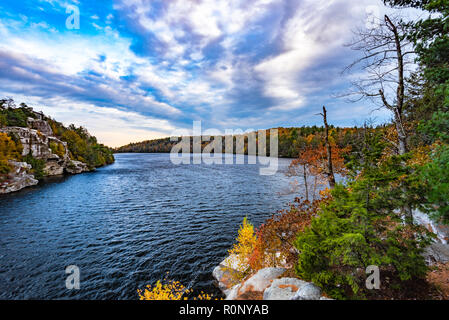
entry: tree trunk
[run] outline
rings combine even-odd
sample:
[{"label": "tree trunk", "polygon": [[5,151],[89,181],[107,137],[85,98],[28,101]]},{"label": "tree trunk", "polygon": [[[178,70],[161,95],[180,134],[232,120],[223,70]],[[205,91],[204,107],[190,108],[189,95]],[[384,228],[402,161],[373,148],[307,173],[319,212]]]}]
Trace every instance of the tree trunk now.
[{"label": "tree trunk", "polygon": [[396,26],[386,14],[385,16],[385,21],[388,27],[394,35],[396,49],[398,68],[398,84],[396,96],[396,104],[393,108],[396,129],[398,137],[398,153],[402,155],[408,152],[407,142],[407,134],[403,124],[403,113],[405,92],[404,67],[404,60],[403,56],[400,36],[398,30]]},{"label": "tree trunk", "polygon": [[325,128],[325,142],[327,150],[328,170],[327,174],[330,188],[333,189],[335,186],[335,178],[333,170],[332,155],[332,151],[331,146],[329,142],[329,128],[327,120],[327,112],[325,106],[323,106],[323,116]]},{"label": "tree trunk", "polygon": [[[396,104],[393,108],[396,129],[398,137],[398,151],[399,155],[403,155],[408,152],[407,139],[407,133],[404,127],[403,120],[403,112],[405,91],[404,74],[404,63],[402,50],[400,37],[396,26],[386,14],[385,16],[385,21],[390,30],[393,32],[395,39],[395,43],[397,56],[398,66],[398,86],[396,96]],[[403,209],[405,217],[407,223],[413,224],[413,215],[411,206],[408,204],[406,204]],[[405,194],[407,193],[407,188],[405,185],[402,189]],[[403,165],[405,166],[405,162]]]},{"label": "tree trunk", "polygon": [[303,174],[305,187],[306,201],[309,201],[309,197],[308,186],[307,177],[306,166],[307,165],[303,164]]}]

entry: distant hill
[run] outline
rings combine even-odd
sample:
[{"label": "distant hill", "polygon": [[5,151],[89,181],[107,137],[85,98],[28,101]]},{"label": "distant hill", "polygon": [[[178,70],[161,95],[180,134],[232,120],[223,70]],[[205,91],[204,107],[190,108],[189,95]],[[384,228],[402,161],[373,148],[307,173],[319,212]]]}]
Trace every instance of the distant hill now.
[{"label": "distant hill", "polygon": [[[315,144],[320,144],[324,142],[324,128],[315,126],[307,127],[302,127],[284,128],[282,127],[278,128],[279,143],[278,152],[280,158],[294,158],[298,157],[300,150],[306,145]],[[162,138],[135,143],[131,143],[127,145],[114,149],[114,153],[170,153],[173,146],[179,143],[170,141],[170,138]],[[332,127],[331,134],[336,144],[343,147],[353,144],[355,140],[352,136],[360,134],[361,129],[356,127],[352,128],[344,128]],[[245,135],[245,144],[244,153],[248,155],[248,141]],[[270,130],[267,130],[267,152],[269,155],[269,134]],[[202,148],[209,144],[209,142],[202,142]],[[234,136],[234,153],[236,152],[235,147],[236,136]],[[225,152],[224,139],[223,137],[223,153]],[[191,143],[191,152],[192,150],[192,137],[190,137]],[[355,145],[353,147],[358,148]]]}]

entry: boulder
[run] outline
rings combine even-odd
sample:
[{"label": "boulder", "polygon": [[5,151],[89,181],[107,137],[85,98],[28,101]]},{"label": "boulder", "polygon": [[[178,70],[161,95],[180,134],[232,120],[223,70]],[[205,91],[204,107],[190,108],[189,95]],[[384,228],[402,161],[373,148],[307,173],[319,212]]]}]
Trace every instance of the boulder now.
[{"label": "boulder", "polygon": [[70,161],[66,168],[66,172],[70,174],[77,174],[90,171],[89,170],[88,165],[84,163],[79,161],[71,160],[73,161]]},{"label": "boulder", "polygon": [[427,263],[427,264],[432,265],[440,263],[445,263],[449,262],[449,244],[435,243],[430,246],[426,248],[423,255]]},{"label": "boulder", "polygon": [[232,287],[232,288],[228,290],[224,290],[223,293],[224,293],[226,297],[225,300],[237,300],[239,295],[239,290],[241,286],[241,284],[238,284]]},{"label": "boulder", "polygon": [[292,300],[321,300],[321,289],[317,286],[311,283],[307,283],[307,284],[300,288],[291,299]]},{"label": "boulder", "polygon": [[53,176],[62,175],[64,172],[65,163],[64,161],[50,160],[51,161],[47,161],[45,165],[44,171],[47,176]]},{"label": "boulder", "polygon": [[448,244],[449,240],[449,226],[438,224],[432,221],[429,217],[429,215],[419,210],[414,210],[413,213],[413,217],[416,223],[421,225],[425,227],[431,232],[436,234],[437,238],[436,240],[440,243],[444,244]]},{"label": "boulder", "polygon": [[50,136],[54,135],[53,134],[53,132],[48,122],[44,120],[40,119],[38,119],[28,118],[27,123],[30,128],[37,130],[45,135]]},{"label": "boulder", "polygon": [[260,270],[254,275],[244,282],[239,290],[239,294],[243,294],[251,292],[258,292],[263,293],[266,288],[270,286],[272,281],[280,277],[287,269],[281,268],[265,268]]},{"label": "boulder", "polygon": [[212,274],[218,283],[218,287],[223,291],[226,296],[226,291],[230,289],[239,283],[238,279],[243,278],[243,271],[240,271],[242,268],[238,266],[236,256],[234,255],[230,255],[225,259],[214,269]]},{"label": "boulder", "polygon": [[33,175],[28,172],[31,170],[31,165],[24,162],[8,161],[13,167],[12,172],[6,177],[7,178],[0,183],[0,194],[4,194],[18,191],[24,188],[38,184],[38,180],[34,179]]},{"label": "boulder", "polygon": [[275,279],[268,288],[264,291],[263,298],[265,300],[290,300],[295,294],[298,290],[307,284],[307,282],[294,278],[283,278],[279,279]]}]

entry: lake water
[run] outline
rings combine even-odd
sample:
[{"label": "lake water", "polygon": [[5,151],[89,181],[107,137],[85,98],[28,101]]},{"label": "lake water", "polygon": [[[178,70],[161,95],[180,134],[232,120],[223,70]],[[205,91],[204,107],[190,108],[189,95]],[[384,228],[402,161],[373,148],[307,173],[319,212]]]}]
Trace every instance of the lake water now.
[{"label": "lake water", "polygon": [[[286,207],[287,203],[293,200],[296,194],[290,192],[292,179],[285,176],[284,172],[291,160],[279,159],[279,172],[271,176],[259,176],[259,165],[173,165],[168,154],[118,154],[114,164],[90,173],[48,180],[38,186],[0,197],[0,299],[138,299],[137,290],[164,278],[169,271],[169,279],[179,280],[185,285],[191,284],[195,292],[202,290],[219,295],[211,274],[214,267],[225,257],[237,234],[238,228],[245,216],[257,226],[277,211]],[[66,278],[65,267],[76,264],[80,270],[80,290],[68,290],[65,285]]]}]

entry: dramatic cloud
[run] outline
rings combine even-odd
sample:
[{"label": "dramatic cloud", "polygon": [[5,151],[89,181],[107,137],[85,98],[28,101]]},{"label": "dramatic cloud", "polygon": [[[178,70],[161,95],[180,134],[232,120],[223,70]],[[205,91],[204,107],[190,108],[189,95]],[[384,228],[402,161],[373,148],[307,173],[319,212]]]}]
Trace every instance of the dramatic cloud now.
[{"label": "dramatic cloud", "polygon": [[[204,128],[256,128],[317,124],[321,120],[315,115],[324,103],[330,107],[330,117],[335,125],[351,125],[371,116],[369,105],[351,104],[332,98],[332,94],[344,90],[349,83],[339,72],[355,57],[344,45],[351,37],[351,29],[366,23],[367,12],[373,8],[382,14],[381,0],[238,0],[234,1],[212,0],[126,0],[104,1],[59,0],[24,1],[0,5],[0,94],[38,105],[50,115],[68,123],[83,124],[104,142],[114,146],[129,142],[171,135],[171,131],[178,128],[190,128],[193,120],[202,120]],[[80,29],[68,29],[65,22],[73,12],[66,10],[72,4],[80,9]],[[380,119],[385,119],[386,113],[378,113]]]}]

